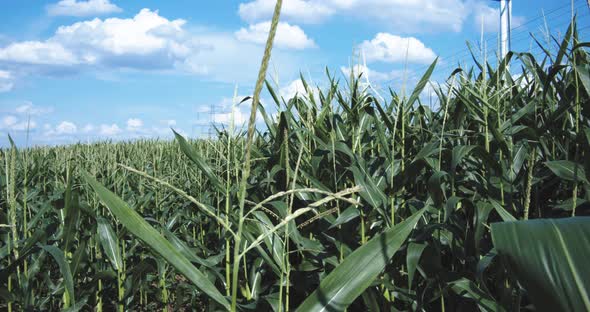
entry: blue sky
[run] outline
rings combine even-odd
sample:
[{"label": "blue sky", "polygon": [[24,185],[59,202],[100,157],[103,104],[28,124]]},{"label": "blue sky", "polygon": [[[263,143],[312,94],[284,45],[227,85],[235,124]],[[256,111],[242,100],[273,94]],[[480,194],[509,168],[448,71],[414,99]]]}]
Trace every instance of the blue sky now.
[{"label": "blue sky", "polygon": [[[3,0],[0,6],[0,146],[6,146],[9,132],[21,147],[25,142],[27,127],[30,145],[58,144],[105,139],[119,140],[146,137],[170,137],[172,127],[190,136],[202,136],[211,121],[225,124],[229,119],[235,86],[240,97],[250,95],[257,72],[275,0],[212,1],[48,0],[37,1]],[[436,57],[440,57],[439,68],[434,79],[441,82],[457,62],[469,60],[465,42],[480,46],[480,32],[483,22],[488,53],[493,56],[496,47],[498,24],[498,2],[483,0],[284,0],[282,20],[278,30],[269,76],[285,99],[301,89],[300,72],[315,85],[323,86],[326,67],[343,80],[351,67],[369,74],[372,83],[379,88],[400,88],[406,76],[410,86]],[[542,36],[543,14],[552,34],[563,32],[571,15],[570,1],[542,0],[520,0],[513,3],[513,49],[537,51],[531,43],[529,32]],[[574,5],[580,17],[580,28],[588,25],[589,11],[585,0],[575,0]],[[234,109],[237,123],[246,119],[248,104]],[[265,93],[263,103],[271,102]]]}]

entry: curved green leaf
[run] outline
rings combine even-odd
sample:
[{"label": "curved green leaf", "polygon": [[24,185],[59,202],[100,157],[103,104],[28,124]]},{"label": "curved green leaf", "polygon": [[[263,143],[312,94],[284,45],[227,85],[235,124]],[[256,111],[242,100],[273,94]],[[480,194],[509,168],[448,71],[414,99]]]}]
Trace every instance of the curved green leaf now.
[{"label": "curved green leaf", "polygon": [[412,289],[413,278],[422,254],[427,244],[421,243],[410,243],[408,247],[407,256],[406,260],[408,269],[408,289]]},{"label": "curved green leaf", "polygon": [[493,312],[505,311],[494,299],[482,290],[472,281],[464,278],[458,280],[451,283],[450,284],[451,289],[457,294],[467,298],[473,299],[483,311],[495,311]]},{"label": "curved green leaf", "polygon": [[493,242],[498,252],[507,262],[508,266],[528,292],[530,298],[539,311],[590,311],[590,270],[588,270],[588,260],[590,256],[590,217],[575,217],[562,219],[542,219],[497,223],[492,224],[491,229]]},{"label": "curved green leaf", "polygon": [[409,235],[425,211],[423,208],[401,223],[375,237],[352,253],[326,277],[322,280],[319,287],[298,307],[297,311],[342,311],[367,289],[387,264]]},{"label": "curved green leaf", "polygon": [[429,178],[427,182],[427,187],[429,194],[434,202],[436,207],[440,207],[444,199],[445,195],[443,187],[443,180],[448,174],[444,171],[435,171]]},{"label": "curved green leaf", "polygon": [[453,147],[452,154],[451,169],[451,173],[454,175],[456,168],[462,160],[464,158],[469,155],[469,154],[472,150],[476,148],[476,146],[470,145],[459,145],[461,146],[457,146]]},{"label": "curved green leaf", "polygon": [[202,158],[186,140],[185,138],[176,132],[177,131],[172,130],[180,146],[181,151],[194,163],[195,163],[200,170],[205,174],[207,178],[220,192],[224,192],[225,188],[220,181],[218,177],[214,174],[213,170],[209,164]]},{"label": "curved green leaf", "polygon": [[162,230],[165,237],[170,243],[190,261],[193,263],[197,263],[204,266],[208,268],[213,268],[217,264],[206,259],[202,259],[195,254],[193,252],[187,244],[176,236],[176,235],[165,228],[162,229]]},{"label": "curved green leaf", "polygon": [[62,240],[62,248],[65,252],[69,252],[77,231],[76,231],[78,224],[80,214],[77,194],[72,191],[73,178],[71,176],[71,168],[68,168],[69,173],[68,174],[67,184],[65,194],[65,199],[64,212],[65,216],[63,225]]},{"label": "curved green leaf", "polygon": [[329,228],[330,229],[337,227],[350,221],[360,216],[360,213],[358,208],[354,206],[351,206],[342,212],[338,217],[332,224]]},{"label": "curved green leaf", "polygon": [[118,237],[113,230],[109,222],[105,219],[99,216],[97,219],[98,226],[97,227],[98,233],[98,237],[103,248],[104,252],[113,266],[115,270],[120,271],[123,267],[123,263],[119,245]]},{"label": "curved green leaf", "polygon": [[546,162],[547,167],[556,175],[560,178],[569,181],[582,181],[588,183],[585,173],[584,168],[580,165],[568,160],[558,160],[556,161],[550,161]]},{"label": "curved green leaf", "polygon": [[54,259],[57,263],[62,274],[65,285],[65,289],[68,295],[71,304],[75,305],[76,301],[75,302],[74,283],[69,264],[66,261],[64,254],[62,250],[52,245],[48,245],[44,246],[39,246],[43,249],[49,253]]},{"label": "curved green leaf", "polygon": [[406,104],[407,107],[411,107],[418,98],[419,98],[427,84],[435,68],[438,61],[438,56],[429,67],[415,87],[413,91]]},{"label": "curved green leaf", "polygon": [[229,310],[229,304],[225,297],[221,294],[202,272],[201,272],[168,241],[157,231],[151,226],[136,212],[132,209],[128,207],[126,203],[99,183],[86,172],[81,173],[87,182],[95,191],[101,200],[117,218],[119,222],[129,230],[133,234],[142,240],[168,262],[195,284],[198,288],[224,307]]}]

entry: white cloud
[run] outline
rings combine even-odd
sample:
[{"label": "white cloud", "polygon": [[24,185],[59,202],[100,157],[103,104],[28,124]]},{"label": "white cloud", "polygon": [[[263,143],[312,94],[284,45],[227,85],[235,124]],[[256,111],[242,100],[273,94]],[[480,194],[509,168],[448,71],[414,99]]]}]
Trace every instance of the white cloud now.
[{"label": "white cloud", "polygon": [[[499,32],[500,22],[499,17],[500,15],[498,7],[494,8],[490,7],[484,3],[479,2],[475,2],[472,9],[473,13],[474,24],[477,25],[477,29],[480,30],[483,21],[484,32]],[[518,27],[525,22],[525,18],[522,16],[513,15],[511,22],[511,28]]]},{"label": "white cloud", "polygon": [[[403,77],[403,72],[395,70],[390,72],[382,72],[371,69],[363,65],[353,65],[354,76],[357,77],[362,73],[362,80],[365,81],[365,77],[369,76],[368,77],[371,83],[375,82],[379,82],[391,80]],[[351,67],[342,66],[341,69],[342,73],[347,77],[349,77],[351,73]]]},{"label": "white cloud", "polygon": [[[460,31],[465,20],[469,14],[469,1],[459,0],[293,0],[284,2],[281,14],[286,20],[307,23],[320,23],[335,15],[341,15],[378,22],[398,31],[406,32],[433,31]],[[239,14],[242,19],[252,23],[257,21],[269,19],[273,13],[275,1],[271,0],[254,0],[239,5]]]},{"label": "white cloud", "polygon": [[179,19],[171,21],[160,16],[157,11],[142,9],[135,17],[127,19],[111,18],[103,20],[96,18],[89,21],[78,22],[68,26],[60,26],[52,37],[44,41],[33,41],[17,42],[0,49],[0,60],[7,62],[34,65],[49,65],[60,66],[83,65],[100,65],[112,67],[141,68],[157,68],[172,67],[177,62],[185,58],[189,51],[182,27],[186,21]]},{"label": "white cloud", "polygon": [[[308,82],[308,90],[306,90],[304,85],[301,79],[295,79],[287,84],[287,85],[279,89],[279,95],[287,102],[293,98],[297,95],[302,98],[308,99],[310,96],[313,97],[317,104],[320,100],[317,86],[313,85]],[[267,113],[272,114],[273,108],[271,107],[267,109]],[[311,93],[310,95],[308,91]]]},{"label": "white cloud", "polygon": [[48,14],[54,16],[75,16],[77,17],[106,14],[122,12],[122,9],[106,0],[90,0],[86,1],[68,0],[62,0],[55,4],[48,5],[47,10]]},{"label": "white cloud", "polygon": [[30,116],[36,116],[38,111],[44,111],[48,109],[46,108],[35,106],[30,103],[26,103],[26,104],[19,106],[14,109],[7,110],[8,114],[0,117],[0,129],[10,131],[27,131],[32,130],[37,128],[37,122]]},{"label": "white cloud", "polygon": [[[134,118],[129,118],[126,124],[127,128],[123,129],[116,124],[104,123],[97,126],[89,122],[83,126],[79,126],[72,122],[68,121],[63,121],[56,125],[47,123],[43,125],[43,131],[40,136],[33,138],[36,140],[61,144],[62,143],[71,143],[80,140],[87,140],[91,141],[108,139],[121,140],[143,138],[171,137],[172,133],[168,127],[157,126],[147,127],[140,119]],[[0,118],[0,129],[18,130],[22,130],[26,129],[25,125],[15,116],[10,115]],[[163,120],[168,124],[172,124],[174,120]],[[181,129],[175,128],[177,132],[187,134]],[[36,123],[31,122],[32,128],[36,127]]]},{"label": "white cloud", "polygon": [[370,41],[365,40],[359,46],[365,54],[367,62],[376,61],[393,63],[406,61],[414,63],[430,63],[435,59],[436,55],[433,50],[427,47],[419,40],[413,37],[402,37],[386,33],[379,33]]},{"label": "white cloud", "polygon": [[526,89],[527,91],[531,91],[530,90],[533,86],[532,82],[535,80],[533,75],[529,73],[525,75],[526,74],[519,73],[521,74],[512,74],[511,76],[515,83],[519,85],[521,89]]},{"label": "white cloud", "polygon": [[[194,35],[193,40],[197,40],[204,48],[193,51],[186,59],[182,65],[187,71],[205,74],[212,80],[233,83],[250,83],[256,77],[252,74],[258,72],[260,63],[252,60],[259,60],[265,48],[261,45],[249,42],[239,41],[234,33],[201,32]],[[299,64],[304,62],[303,56],[290,54],[284,49],[273,50],[272,61],[273,67],[276,66],[276,70],[284,74],[296,73],[301,68]]]},{"label": "white cloud", "polygon": [[127,120],[127,129],[128,131],[132,131],[134,132],[140,130],[143,126],[143,122],[141,119],[135,118],[131,118]]},{"label": "white cloud", "polygon": [[0,119],[0,129],[12,131],[23,131],[35,129],[37,127],[37,123],[32,120],[25,120],[21,121],[15,116],[11,115],[7,115]]},{"label": "white cloud", "polygon": [[[249,113],[243,112],[238,108],[240,107],[234,107],[233,110],[233,115],[234,125],[240,126],[248,122],[249,117]],[[223,113],[213,114],[213,122],[221,124],[228,125],[231,123],[232,117],[232,113],[231,111],[227,113]]]},{"label": "white cloud", "polygon": [[26,102],[26,103],[22,105],[17,107],[15,110],[16,113],[26,115],[33,115],[33,116],[45,114],[53,112],[53,108],[49,107],[43,107],[34,105],[30,102]]},{"label": "white cloud", "polygon": [[[214,110],[212,113],[209,105],[196,107],[196,109],[202,112],[196,123],[201,126],[215,124],[230,125],[232,118],[232,113],[233,111],[234,125],[240,126],[247,122],[249,118],[249,112],[242,111],[242,108],[247,109],[249,105],[236,105],[231,97],[223,97],[218,103],[214,105]],[[211,114],[207,113],[211,111]]]},{"label": "white cloud", "polygon": [[136,16],[131,19],[110,18],[103,21],[97,18],[90,21],[79,22],[69,26],[60,26],[56,32],[55,38],[69,46],[84,46],[116,55],[129,54],[145,55],[164,50],[170,54],[182,53],[183,48],[174,39],[182,34],[185,21],[180,19],[171,21],[158,15],[158,11],[152,11],[143,8]]},{"label": "white cloud", "polygon": [[296,95],[305,96],[307,95],[307,93],[304,86],[302,81],[299,79],[297,79],[292,81],[284,87],[279,89],[279,94],[287,101],[291,99]]},{"label": "white cloud", "polygon": [[17,123],[18,121],[18,119],[14,116],[10,115],[2,117],[2,120],[1,124],[2,128],[6,128],[11,126]]},{"label": "white cloud", "polygon": [[56,127],[55,132],[55,134],[59,135],[70,134],[75,134],[77,131],[77,127],[74,123],[67,121],[63,121]]},{"label": "white cloud", "polygon": [[[319,1],[290,0],[288,1],[284,1],[281,14],[283,18],[292,19],[308,23],[317,23],[334,14],[335,12],[334,8],[330,6],[329,1],[325,1],[326,3]],[[246,3],[239,4],[239,14],[242,19],[251,22],[257,21],[271,17],[276,3],[276,0],[257,0]]]},{"label": "white cloud", "polygon": [[44,129],[43,136],[44,139],[58,140],[67,139],[72,139],[72,136],[78,133],[78,128],[76,124],[72,122],[68,121],[61,121],[58,125],[54,127],[50,124],[44,124],[43,129]]},{"label": "white cloud", "polygon": [[115,136],[121,133],[123,131],[117,126],[119,125],[113,124],[109,125],[105,124],[101,124],[99,130],[99,134],[105,136]]},{"label": "white cloud", "polygon": [[82,132],[87,134],[95,131],[96,127],[92,124],[87,124],[82,128]]},{"label": "white cloud", "polygon": [[[210,80],[237,83],[250,82],[260,63],[251,61],[263,54],[264,46],[250,41],[239,41],[234,32],[221,32],[204,27],[188,27],[183,19],[168,19],[160,15],[158,11],[143,9],[132,18],[96,18],[59,27],[53,35],[43,40],[14,42],[4,46],[0,42],[0,63],[5,64],[16,76],[37,75],[63,75],[86,71],[99,75],[113,69],[126,69],[206,75]],[[290,54],[284,49],[279,49],[273,55],[273,63],[281,73],[295,73],[303,62],[303,56]],[[313,42],[301,31],[294,47],[310,46]],[[281,33],[297,33],[297,26],[281,26]],[[282,46],[294,45],[280,38]]]},{"label": "white cloud", "polygon": [[21,42],[13,43],[4,48],[0,48],[0,60],[5,61],[24,64],[43,65],[57,65],[68,66],[78,64],[79,61],[73,53],[57,42],[49,41],[44,42],[34,41]]},{"label": "white cloud", "polygon": [[53,39],[77,52],[80,58],[89,64],[98,63],[114,66],[122,65],[124,63],[123,67],[145,67],[150,65],[155,67],[170,66],[188,53],[189,49],[181,40],[184,35],[183,25],[186,21],[179,19],[171,21],[159,15],[157,11],[152,11],[143,8],[136,16],[130,19],[111,18],[103,20],[96,18],[90,21],[79,22],[72,25],[59,27]]},{"label": "white cloud", "polygon": [[[291,25],[285,22],[280,22],[277,27],[277,32],[274,41],[277,47],[281,48],[300,49],[311,48],[316,46],[315,42],[307,36],[303,30],[298,25]],[[270,21],[267,21],[251,25],[247,28],[242,28],[234,34],[239,41],[252,42],[258,44],[263,44],[266,42],[270,28]]]},{"label": "white cloud", "polygon": [[[233,97],[223,97],[215,107],[215,112],[212,114],[204,114],[198,117],[192,124],[201,127],[216,124],[216,126],[230,126],[233,114],[234,127],[238,128],[244,126],[249,122],[251,106],[251,100],[241,103],[235,103]],[[262,116],[258,110],[256,118],[257,123],[263,121]],[[245,97],[239,94],[236,98],[238,102]],[[261,99],[259,104],[264,105],[265,101]]]}]

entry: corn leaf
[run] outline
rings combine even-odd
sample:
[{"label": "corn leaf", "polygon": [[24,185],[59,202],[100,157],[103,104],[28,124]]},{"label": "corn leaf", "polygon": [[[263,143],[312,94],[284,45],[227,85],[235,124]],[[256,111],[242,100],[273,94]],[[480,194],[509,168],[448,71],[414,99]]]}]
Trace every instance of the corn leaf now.
[{"label": "corn leaf", "polygon": [[211,167],[186,140],[185,138],[173,130],[175,136],[180,146],[181,150],[192,162],[196,164],[199,169],[204,173],[209,181],[216,187],[218,191],[223,192],[225,191],[225,188],[218,178],[214,173]]},{"label": "corn leaf", "polygon": [[101,200],[117,218],[120,223],[127,228],[130,232],[143,241],[162,257],[190,280],[202,291],[225,308],[229,310],[229,303],[225,298],[215,287],[204,274],[197,269],[190,261],[157,231],[151,226],[136,212],[132,209],[122,200],[113,193],[108,190],[87,173],[83,171],[83,176],[87,183],[90,184]]},{"label": "corn leaf", "polygon": [[575,217],[560,219],[541,219],[522,221],[495,223],[491,226],[492,238],[495,248],[507,263],[508,268],[515,274],[519,281],[529,292],[529,296],[538,311],[590,311],[590,271],[587,267],[590,254],[590,217]]},{"label": "corn leaf", "polygon": [[66,261],[65,256],[63,251],[55,246],[51,245],[47,245],[45,246],[39,246],[43,249],[49,253],[54,259],[57,263],[62,275],[65,285],[65,289],[69,297],[70,302],[75,305],[75,298],[73,277],[69,265]]},{"label": "corn leaf", "polygon": [[423,208],[401,223],[377,236],[356,250],[351,254],[327,276],[323,279],[318,288],[298,307],[297,311],[342,311],[367,289],[397,251],[405,241],[425,211]]},{"label": "corn leaf", "polygon": [[546,162],[547,167],[556,175],[560,178],[569,181],[582,181],[588,184],[588,180],[586,178],[585,172],[582,166],[571,161],[565,160],[559,160],[557,161],[552,161]]},{"label": "corn leaf", "polygon": [[104,252],[109,260],[113,266],[115,270],[119,271],[123,268],[123,264],[120,250],[119,245],[119,241],[117,236],[113,230],[110,224],[106,219],[100,217],[96,219],[98,224],[97,228],[98,232],[98,237],[103,248]]}]

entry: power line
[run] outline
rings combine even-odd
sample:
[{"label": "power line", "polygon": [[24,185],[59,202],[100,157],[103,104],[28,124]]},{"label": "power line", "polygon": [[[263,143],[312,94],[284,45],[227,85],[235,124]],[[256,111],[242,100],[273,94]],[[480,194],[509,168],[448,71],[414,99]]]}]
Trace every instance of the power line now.
[{"label": "power line", "polygon": [[[571,3],[567,3],[562,6],[549,11],[538,16],[522,24],[510,29],[513,30],[518,29],[530,24],[535,21],[539,20],[540,19],[545,19],[549,16],[563,9],[571,9]],[[581,7],[586,5],[585,0],[578,0],[579,3],[574,5],[574,11],[581,8]],[[565,13],[569,13],[571,12],[567,12]]]},{"label": "power line", "polygon": [[[541,18],[545,18],[549,17],[564,8],[570,8],[572,7],[568,4],[559,7],[551,10],[543,15],[538,16],[526,22],[515,27],[511,28],[511,31],[522,28],[527,25],[530,25],[532,22]],[[498,41],[497,32],[492,33],[494,34],[489,34],[485,36],[486,38],[482,41],[486,43],[486,44],[493,40],[496,42]],[[469,54],[469,51],[464,48],[462,49],[456,50],[446,57],[446,58],[455,56],[461,54],[465,54],[465,53]],[[585,5],[584,0],[577,0],[577,2],[583,2],[577,4],[574,6],[575,10],[579,9]],[[524,33],[528,33],[528,30],[523,30],[516,32],[512,32],[512,39],[517,35]],[[569,12],[561,13],[562,14],[566,14]],[[425,66],[424,69],[425,69],[429,66]]]},{"label": "power line", "polygon": [[[523,29],[517,32],[513,32],[512,41],[513,39],[513,51],[518,51],[529,50],[533,47],[540,49],[534,41],[532,35],[539,40],[541,36],[550,35],[543,32],[550,31],[569,25],[571,21],[571,16],[568,11],[562,11],[566,8],[572,8],[567,4],[553,9],[511,29]],[[471,60],[471,52],[467,47],[455,53],[440,58],[446,65],[438,66],[436,71],[455,69],[458,63],[463,62],[467,59],[470,64]],[[582,11],[582,13],[577,15],[578,24],[586,17],[590,16],[590,12],[586,8],[587,5],[586,0],[578,0],[574,7],[574,12]],[[419,79],[430,65],[427,65],[413,69],[406,77],[407,81]],[[493,45],[485,50],[485,52],[479,49],[480,55],[489,55],[488,61],[498,59],[496,54],[497,48]],[[528,41],[529,47],[528,50],[522,46],[523,39],[530,38]],[[489,34],[487,38],[483,42],[487,48],[487,43],[492,40]],[[524,26],[534,26],[538,30],[533,30],[529,27]],[[533,24],[533,22],[541,20],[544,22]],[[587,28],[578,28],[579,32]],[[475,55],[478,49],[472,49]],[[551,17],[551,23],[547,22]],[[567,19],[562,18],[567,15]],[[386,82],[394,81],[390,79]],[[556,25],[555,21],[559,21]],[[552,48],[549,45],[548,49]]]}]

